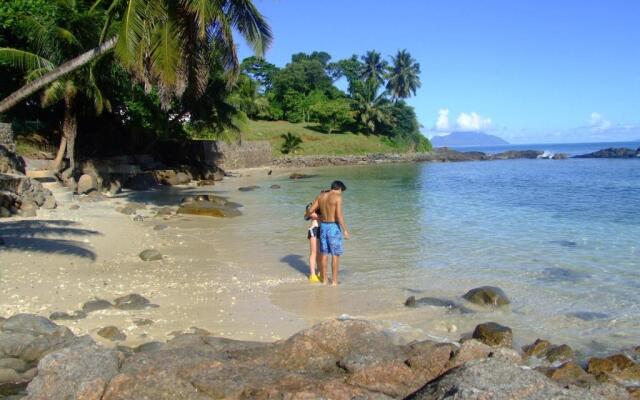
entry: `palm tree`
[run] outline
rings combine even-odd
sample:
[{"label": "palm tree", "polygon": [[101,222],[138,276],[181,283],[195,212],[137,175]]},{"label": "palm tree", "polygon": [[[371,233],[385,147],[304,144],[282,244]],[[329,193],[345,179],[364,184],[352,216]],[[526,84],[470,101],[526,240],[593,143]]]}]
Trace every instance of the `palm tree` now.
[{"label": "palm tree", "polygon": [[411,56],[409,52],[405,49],[397,52],[395,57],[391,57],[392,61],[392,65],[389,69],[388,79],[386,87],[395,102],[399,99],[404,99],[416,94],[416,91],[421,85],[419,74],[420,74],[420,65]]},{"label": "palm tree", "polygon": [[362,79],[375,85],[376,87],[382,83],[384,79],[387,66],[387,62],[382,59],[381,54],[373,50],[371,51],[367,51],[365,55],[361,57],[363,64],[361,75]]},{"label": "palm tree", "polygon": [[368,84],[363,85],[362,89],[355,94],[354,105],[358,120],[365,128],[369,133],[374,134],[379,127],[384,124],[393,124],[393,117],[389,108],[389,102],[384,93],[378,94],[378,87],[369,80]]},{"label": "palm tree", "polygon": [[[103,16],[101,12],[97,11],[86,2],[74,0],[58,0],[59,12],[55,22],[44,22],[25,16],[25,21],[38,39],[34,52],[9,48],[0,48],[0,61],[25,72],[25,81],[30,82],[56,69],[56,63],[72,54],[89,47],[98,40],[98,34],[87,28],[99,24]],[[77,98],[82,96],[93,104],[96,111],[99,115],[105,107],[109,108],[108,101],[104,100],[93,73],[93,65],[89,65],[50,83],[43,93],[41,103],[43,107],[48,107],[60,101],[64,101],[64,117],[62,125],[62,135],[58,151],[52,168],[59,171],[65,152],[70,161],[69,174],[75,170],[75,140],[77,136],[77,115],[80,105]]]},{"label": "palm tree", "polygon": [[281,152],[284,154],[296,153],[295,152],[301,149],[303,140],[298,136],[289,132],[286,134],[282,134],[281,137],[284,141],[281,147]]},{"label": "palm tree", "polygon": [[[79,68],[103,54],[114,49],[118,60],[141,82],[148,88],[157,87],[166,106],[172,95],[181,96],[186,93],[195,97],[201,95],[208,81],[207,55],[214,51],[218,54],[231,82],[240,69],[233,34],[234,30],[240,33],[258,56],[262,56],[272,40],[271,30],[264,18],[250,0],[112,0],[107,12],[107,20],[103,28],[99,45],[60,65],[29,83],[0,102],[0,113],[5,111],[57,79]],[[119,29],[113,32],[118,23]],[[102,1],[97,0],[96,6]]]}]

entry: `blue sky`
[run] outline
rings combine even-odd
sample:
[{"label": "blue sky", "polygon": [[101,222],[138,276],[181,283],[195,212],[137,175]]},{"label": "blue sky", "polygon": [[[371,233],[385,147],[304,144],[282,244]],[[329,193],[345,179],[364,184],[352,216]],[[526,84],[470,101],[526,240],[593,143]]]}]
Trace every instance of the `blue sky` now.
[{"label": "blue sky", "polygon": [[[421,65],[422,86],[417,95],[409,101],[415,108],[424,133],[429,136],[455,130],[482,130],[501,136],[514,143],[640,140],[640,0],[499,1],[495,0],[391,0],[254,0],[273,28],[275,39],[266,59],[279,66],[284,66],[295,52],[327,51],[336,60],[374,49],[388,56],[403,48],[408,49]],[[240,56],[251,55],[246,46],[240,45]]]}]

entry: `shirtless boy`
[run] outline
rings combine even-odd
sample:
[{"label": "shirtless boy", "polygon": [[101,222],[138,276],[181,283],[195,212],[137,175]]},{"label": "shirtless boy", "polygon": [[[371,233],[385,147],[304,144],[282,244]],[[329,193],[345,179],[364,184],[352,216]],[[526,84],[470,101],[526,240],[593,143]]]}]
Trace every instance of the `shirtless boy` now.
[{"label": "shirtless boy", "polygon": [[343,253],[343,234],[345,239],[349,239],[350,235],[345,224],[342,209],[342,192],[346,191],[346,186],[340,181],[334,181],[331,185],[331,190],[319,194],[307,211],[306,215],[309,216],[319,209],[321,217],[320,224],[320,254],[321,252],[320,264],[323,283],[328,284],[328,257],[330,253],[332,257],[332,286],[338,285],[338,272],[340,257]]}]

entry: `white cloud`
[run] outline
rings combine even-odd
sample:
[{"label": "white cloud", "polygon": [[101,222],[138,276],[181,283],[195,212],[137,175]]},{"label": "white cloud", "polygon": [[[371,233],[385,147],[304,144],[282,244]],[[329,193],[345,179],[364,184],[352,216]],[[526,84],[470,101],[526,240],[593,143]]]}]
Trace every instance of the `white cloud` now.
[{"label": "white cloud", "polygon": [[597,131],[604,131],[609,129],[612,125],[610,121],[606,119],[603,115],[597,112],[591,112],[589,120],[589,126],[592,130]]},{"label": "white cloud", "polygon": [[490,129],[492,124],[492,119],[483,117],[475,112],[471,112],[470,114],[464,113],[460,113],[456,121],[457,125],[457,129],[461,131],[473,131],[486,130]]},{"label": "white cloud", "polygon": [[449,120],[449,110],[447,109],[442,109],[438,110],[438,117],[436,123],[435,129],[438,131],[443,132],[448,132],[450,131]]}]

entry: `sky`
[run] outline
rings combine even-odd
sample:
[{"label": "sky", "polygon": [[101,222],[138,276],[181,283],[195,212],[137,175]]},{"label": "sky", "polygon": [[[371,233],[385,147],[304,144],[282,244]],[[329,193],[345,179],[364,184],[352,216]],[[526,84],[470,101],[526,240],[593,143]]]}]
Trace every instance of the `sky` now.
[{"label": "sky", "polygon": [[[455,131],[478,130],[500,136],[513,143],[554,143],[639,140],[640,136],[640,0],[535,0],[392,0],[253,0],[255,4],[268,20],[274,32],[274,42],[266,56],[267,60],[282,68],[296,52],[327,51],[334,61],[375,49],[388,58],[400,49],[407,49],[420,64],[422,86],[409,103],[414,106],[424,134],[429,137]],[[243,57],[251,55],[251,51],[241,42],[238,53]]]}]

